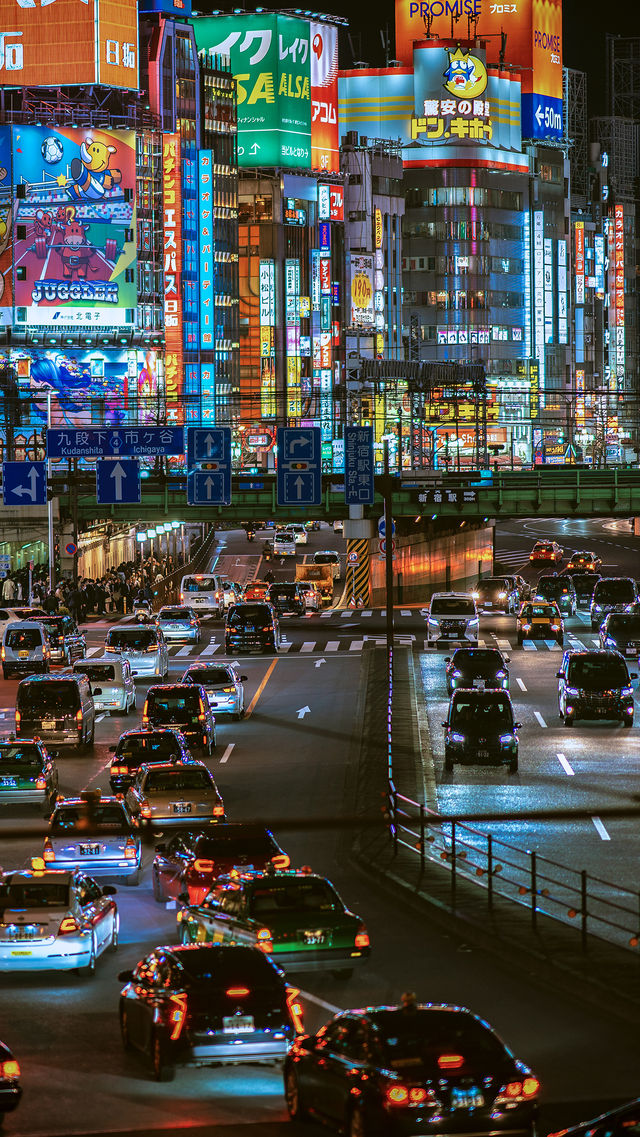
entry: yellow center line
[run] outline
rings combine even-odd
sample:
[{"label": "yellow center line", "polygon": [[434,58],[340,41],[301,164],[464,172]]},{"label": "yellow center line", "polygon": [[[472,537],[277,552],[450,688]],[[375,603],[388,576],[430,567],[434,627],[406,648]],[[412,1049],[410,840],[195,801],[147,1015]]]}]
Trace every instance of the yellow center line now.
[{"label": "yellow center line", "polygon": [[250,717],[273,671],[278,661],[277,659],[272,661],[249,706],[245,714],[245,719]]}]

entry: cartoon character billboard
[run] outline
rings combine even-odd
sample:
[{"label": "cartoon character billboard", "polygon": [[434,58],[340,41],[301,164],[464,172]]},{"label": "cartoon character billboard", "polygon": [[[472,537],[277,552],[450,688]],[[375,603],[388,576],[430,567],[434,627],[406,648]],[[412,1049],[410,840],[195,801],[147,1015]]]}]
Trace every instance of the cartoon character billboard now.
[{"label": "cartoon character billboard", "polygon": [[[136,304],[135,185],[135,135],[131,132],[27,127],[13,127],[13,174],[15,198],[15,302],[17,323],[96,326],[132,323]],[[25,196],[17,196],[21,185]]]}]

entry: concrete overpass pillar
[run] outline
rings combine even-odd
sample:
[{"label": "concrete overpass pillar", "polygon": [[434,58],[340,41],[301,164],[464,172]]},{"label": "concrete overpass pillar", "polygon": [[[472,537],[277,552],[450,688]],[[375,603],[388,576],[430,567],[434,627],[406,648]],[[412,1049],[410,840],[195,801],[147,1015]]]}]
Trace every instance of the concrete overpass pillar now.
[{"label": "concrete overpass pillar", "polygon": [[371,582],[370,540],[376,533],[375,522],[359,518],[351,518],[344,521],[344,534],[347,540],[346,597],[347,604],[354,607],[368,607],[370,603]]}]

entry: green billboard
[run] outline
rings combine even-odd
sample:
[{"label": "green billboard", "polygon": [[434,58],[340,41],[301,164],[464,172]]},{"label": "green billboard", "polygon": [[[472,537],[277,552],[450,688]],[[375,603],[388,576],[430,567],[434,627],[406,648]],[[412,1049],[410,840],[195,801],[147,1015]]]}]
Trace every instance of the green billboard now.
[{"label": "green billboard", "polygon": [[220,56],[228,56],[237,85],[238,107],[238,154],[240,167],[264,166],[311,167],[311,63],[310,24],[306,20],[274,13],[249,13],[193,18],[197,47]]}]

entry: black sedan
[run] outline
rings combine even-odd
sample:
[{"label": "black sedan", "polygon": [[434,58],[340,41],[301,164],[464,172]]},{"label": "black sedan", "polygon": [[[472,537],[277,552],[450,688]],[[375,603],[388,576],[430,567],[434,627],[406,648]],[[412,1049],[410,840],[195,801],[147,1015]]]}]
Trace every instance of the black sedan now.
[{"label": "black sedan", "polygon": [[509,613],[516,608],[518,597],[516,590],[511,587],[509,580],[505,577],[494,576],[479,581],[473,590],[472,595],[480,612],[491,612],[495,611]]},{"label": "black sedan", "polygon": [[177,1065],[200,1066],[249,1063],[278,1063],[285,1057],[293,1040],[303,1029],[299,990],[287,985],[282,971],[258,947],[196,944],[187,946],[158,947],[137,964],[134,970],[121,972],[117,978],[125,985],[120,995],[120,1023],[124,1049],[136,1048],[150,1057],[155,1080],[171,1080]]},{"label": "black sedan", "polygon": [[640,657],[640,612],[621,613],[617,612],[610,612],[606,617],[600,628],[599,636],[601,648],[619,651],[624,656],[638,661]]},{"label": "black sedan", "polygon": [[286,1103],[292,1120],[314,1116],[352,1137],[414,1137],[424,1134],[533,1134],[540,1083],[528,1067],[516,1059],[484,1020],[464,1008],[449,1005],[417,1004],[407,995],[402,1006],[384,1006],[344,1012],[335,1017],[315,1035],[297,1038],[286,1060],[284,1074]]},{"label": "black sedan", "polygon": [[185,737],[179,730],[166,728],[146,729],[133,729],[122,734],[117,745],[109,748],[114,755],[110,769],[110,785],[113,793],[125,793],[132,784],[141,765],[163,764],[174,762],[190,763],[194,762]]},{"label": "black sedan", "polygon": [[454,652],[453,657],[445,657],[447,691],[450,696],[457,687],[473,687],[477,684],[488,688],[509,689],[509,673],[507,665],[511,660],[496,648],[460,648]]},{"label": "black sedan", "polygon": [[461,688],[452,693],[446,721],[442,724],[445,729],[444,750],[444,765],[446,771],[452,771],[456,763],[467,764],[506,765],[511,774],[518,770],[518,730],[521,724],[516,722],[509,694],[505,691]]},{"label": "black sedan", "polygon": [[0,1127],[5,1114],[11,1112],[16,1109],[21,1099],[22,1091],[19,1080],[20,1076],[20,1066],[7,1045],[0,1041]]}]

